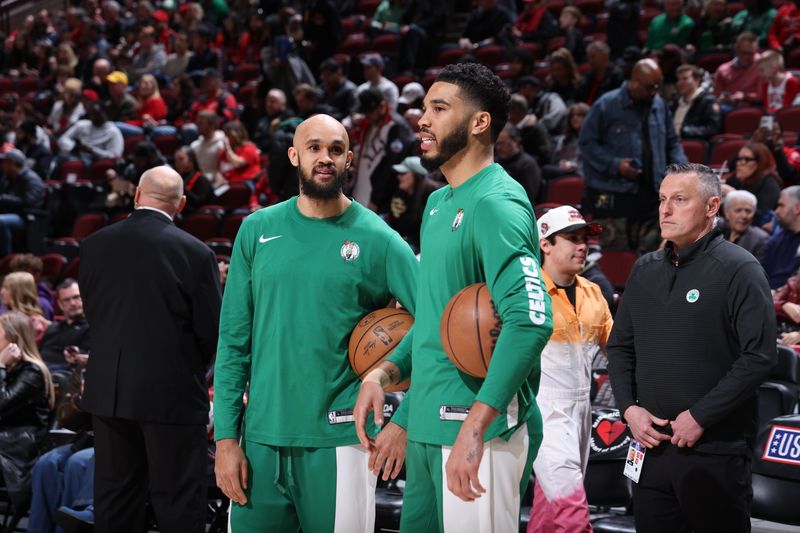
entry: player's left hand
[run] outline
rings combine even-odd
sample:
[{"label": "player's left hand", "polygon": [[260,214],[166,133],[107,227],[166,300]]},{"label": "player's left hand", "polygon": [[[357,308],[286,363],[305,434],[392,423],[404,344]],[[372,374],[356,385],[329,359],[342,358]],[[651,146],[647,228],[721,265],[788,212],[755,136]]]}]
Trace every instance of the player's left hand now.
[{"label": "player's left hand", "polygon": [[390,478],[395,479],[399,474],[401,470],[405,459],[407,442],[405,430],[396,424],[389,422],[378,434],[374,441],[374,445],[370,453],[368,468],[377,476],[382,468],[383,474],[382,479],[385,481]]},{"label": "player's left hand", "polygon": [[480,483],[478,477],[478,471],[483,453],[483,432],[465,422],[461,428],[452,449],[445,468],[447,479],[447,487],[454,495],[464,501],[473,501],[486,492]]},{"label": "player's left hand", "polygon": [[692,447],[697,442],[704,432],[704,428],[700,426],[691,414],[689,410],[685,410],[679,414],[671,424],[673,435],[671,439],[671,443],[680,447]]}]

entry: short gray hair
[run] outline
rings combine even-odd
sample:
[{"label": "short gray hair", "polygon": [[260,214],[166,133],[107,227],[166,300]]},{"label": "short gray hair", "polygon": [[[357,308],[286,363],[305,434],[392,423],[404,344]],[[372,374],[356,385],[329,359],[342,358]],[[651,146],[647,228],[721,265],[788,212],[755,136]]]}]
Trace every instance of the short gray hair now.
[{"label": "short gray hair", "polygon": [[712,169],[705,165],[694,163],[669,164],[666,169],[665,176],[676,174],[695,174],[698,179],[699,190],[702,195],[704,200],[707,200],[714,196],[721,197],[721,184],[718,176]]},{"label": "short gray hair", "polygon": [[800,202],[800,185],[791,186],[784,188],[780,195],[786,195],[791,201],[791,206]]},{"label": "short gray hair", "polygon": [[745,201],[751,204],[752,208],[756,210],[757,204],[757,197],[749,191],[743,190],[735,190],[726,194],[723,204],[724,208],[728,209],[733,202],[739,200]]}]

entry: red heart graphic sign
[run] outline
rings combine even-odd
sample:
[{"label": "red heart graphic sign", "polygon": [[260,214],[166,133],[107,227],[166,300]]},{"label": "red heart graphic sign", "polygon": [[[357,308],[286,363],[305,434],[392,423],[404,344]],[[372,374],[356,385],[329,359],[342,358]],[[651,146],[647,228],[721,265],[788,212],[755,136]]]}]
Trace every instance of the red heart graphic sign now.
[{"label": "red heart graphic sign", "polygon": [[612,422],[608,420],[603,420],[596,426],[596,433],[605,444],[609,447],[620,436],[624,433],[628,426],[624,422],[618,421]]}]

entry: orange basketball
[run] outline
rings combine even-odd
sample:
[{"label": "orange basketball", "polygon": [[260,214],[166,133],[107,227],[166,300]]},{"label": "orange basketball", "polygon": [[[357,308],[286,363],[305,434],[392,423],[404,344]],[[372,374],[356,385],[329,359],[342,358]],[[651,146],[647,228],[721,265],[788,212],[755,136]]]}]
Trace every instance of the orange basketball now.
[{"label": "orange basketball", "polygon": [[486,283],[478,283],[465,287],[453,296],[444,310],[440,323],[440,336],[445,353],[458,369],[472,377],[485,378],[493,351],[502,327],[502,321],[492,301]]},{"label": "orange basketball", "polygon": [[[370,313],[361,319],[355,327],[350,337],[348,355],[351,368],[361,380],[370,371],[378,366],[393,350],[413,325],[414,319],[409,312],[403,309],[383,308]],[[409,385],[408,379],[399,384],[384,389],[388,392],[394,392],[407,389]]]}]

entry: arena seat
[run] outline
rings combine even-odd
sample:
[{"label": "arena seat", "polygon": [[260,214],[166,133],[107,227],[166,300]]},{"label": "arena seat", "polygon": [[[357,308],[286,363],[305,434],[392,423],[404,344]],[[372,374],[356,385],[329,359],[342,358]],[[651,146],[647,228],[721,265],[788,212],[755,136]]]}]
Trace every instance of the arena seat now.
[{"label": "arena seat", "polygon": [[183,218],[181,225],[182,229],[202,241],[207,241],[217,237],[219,225],[219,217],[215,215],[207,213],[195,213],[190,214]]},{"label": "arena seat", "polygon": [[372,40],[371,44],[371,48],[383,55],[392,56],[396,55],[398,51],[400,39],[398,35],[390,33],[375,36]]},{"label": "arena seat", "polygon": [[603,0],[574,0],[573,3],[574,6],[580,9],[581,13],[585,15],[596,16],[604,11],[604,4]]},{"label": "arena seat", "polygon": [[370,46],[370,42],[364,34],[351,34],[346,37],[342,43],[340,52],[353,56],[361,54],[367,51]]},{"label": "arena seat", "polygon": [[230,241],[234,241],[240,227],[246,215],[242,214],[230,214],[223,219],[220,231],[220,236],[229,239]]},{"label": "arena seat", "polygon": [[593,529],[595,533],[636,533],[634,518],[631,514],[624,516],[603,517],[592,523]]},{"label": "arena seat", "polygon": [[546,53],[549,54],[560,48],[564,47],[567,39],[563,36],[555,36],[550,38],[547,42]]},{"label": "arena seat", "polygon": [[72,183],[80,179],[84,179],[87,174],[87,168],[84,162],[80,160],[68,160],[61,163],[54,174],[56,181]]},{"label": "arena seat", "polygon": [[56,253],[50,253],[42,256],[41,258],[43,265],[42,276],[47,279],[53,284],[59,281],[62,273],[67,264],[67,259],[63,255]]},{"label": "arena seat", "polygon": [[800,106],[792,106],[783,108],[776,112],[775,117],[778,121],[783,132],[795,132],[800,131]]},{"label": "arena seat", "polygon": [[69,261],[62,274],[64,278],[69,278],[78,279],[79,275],[80,257],[75,257]]},{"label": "arena seat", "polygon": [[498,45],[488,45],[477,48],[474,52],[475,59],[480,63],[489,67],[493,67],[503,61],[505,57],[505,48]]},{"label": "arena seat", "polygon": [[581,206],[583,192],[585,188],[585,184],[584,179],[580,176],[567,176],[551,180],[548,184],[546,200],[547,203],[553,203],[563,205],[567,204],[577,206]]},{"label": "arena seat", "polygon": [[104,183],[107,181],[106,174],[107,171],[116,167],[117,160],[113,159],[99,159],[91,163],[88,172],[88,179],[97,183]]},{"label": "arena seat", "polygon": [[697,139],[688,139],[680,141],[687,158],[689,162],[696,163],[705,164],[707,159],[708,146],[705,141]]},{"label": "arena seat", "polygon": [[176,135],[163,135],[161,136],[157,136],[153,138],[153,142],[160,152],[167,158],[171,158],[177,149],[181,146],[181,142]]},{"label": "arena seat", "polygon": [[709,160],[709,165],[720,165],[737,157],[739,149],[746,144],[746,140],[742,139],[736,140],[728,140],[712,144]]},{"label": "arena seat", "polygon": [[358,0],[355,10],[356,14],[360,14],[365,16],[372,17],[381,1],[382,0]]},{"label": "arena seat", "polygon": [[369,19],[363,15],[352,15],[342,19],[341,23],[344,36],[356,33],[363,33],[369,25],[370,19]]},{"label": "arena seat", "polygon": [[250,189],[245,183],[230,183],[227,191],[226,191],[216,199],[216,202],[228,211],[248,206],[252,194]]},{"label": "arena seat", "polygon": [[800,396],[800,356],[790,347],[781,344],[777,345],[778,363],[772,371],[769,378],[759,387],[758,398],[758,417],[759,425],[764,424],[776,417],[796,413]]},{"label": "arena seat", "polygon": [[696,65],[701,68],[712,74],[715,72],[720,65],[732,59],[733,55],[728,52],[718,52],[708,52],[700,55],[696,61]]},{"label": "arena seat", "polygon": [[730,133],[750,136],[759,126],[760,120],[763,115],[763,109],[754,107],[735,109],[727,113],[724,118],[723,125],[723,133]]},{"label": "arena seat", "polygon": [[3,257],[0,261],[0,277],[7,275],[10,271],[10,264],[14,257],[19,254],[12,253]]},{"label": "arena seat", "polygon": [[786,69],[796,69],[800,68],[800,48],[795,48],[790,51],[786,57]]},{"label": "arena seat", "polygon": [[560,15],[561,11],[566,5],[566,0],[550,0],[545,3],[548,10],[557,20]]},{"label": "arena seat", "polygon": [[443,66],[453,63],[455,63],[462,57],[466,54],[466,50],[460,47],[451,47],[442,50],[439,54],[436,63]]},{"label": "arena seat", "polygon": [[530,53],[533,58],[535,59],[539,58],[542,52],[542,48],[538,43],[530,42],[521,43],[516,46],[515,50],[524,50]]},{"label": "arena seat", "polygon": [[232,77],[235,82],[240,85],[248,82],[257,80],[260,76],[260,69],[258,64],[247,63],[243,63],[235,67]]},{"label": "arena seat", "polygon": [[128,157],[132,156],[134,151],[139,144],[145,140],[144,135],[132,135],[124,138],[124,144],[123,157]]}]

